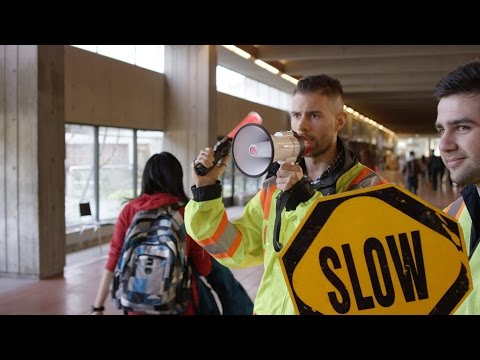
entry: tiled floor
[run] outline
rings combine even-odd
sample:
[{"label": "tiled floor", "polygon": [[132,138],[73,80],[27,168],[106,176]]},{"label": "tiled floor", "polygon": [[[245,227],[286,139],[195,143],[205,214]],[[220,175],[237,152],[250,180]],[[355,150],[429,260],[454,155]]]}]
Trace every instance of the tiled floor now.
[{"label": "tiled floor", "polygon": [[[91,248],[67,256],[69,265],[65,267],[64,277],[45,280],[24,280],[0,279],[0,314],[22,314],[75,315],[88,314],[94,300],[107,255],[100,257],[98,248]],[[249,269],[233,269],[232,271],[236,277],[243,285],[253,300],[263,271],[261,266]],[[112,315],[121,315],[122,313],[113,307],[109,300],[105,304],[106,309],[105,314]]]},{"label": "tiled floor", "polygon": [[[89,314],[89,306],[93,303],[106,259],[108,245],[104,245],[103,256],[97,247],[67,255],[64,276],[53,279],[43,280],[0,278],[0,314],[67,314],[71,315],[80,314]],[[417,195],[441,210],[459,195],[459,189],[443,182],[437,191],[433,191],[428,183],[422,182]],[[254,299],[263,270],[262,266],[250,269],[233,269],[234,274],[244,286],[249,294]],[[387,171],[382,174],[387,179],[400,185],[404,185],[403,177],[397,171]],[[111,302],[107,300],[105,313],[111,315],[121,315],[120,311],[112,307]],[[229,219],[241,215],[242,207],[228,208]]]},{"label": "tiled floor", "polygon": [[[19,279],[0,277],[0,315],[12,314],[23,315],[43,314],[48,315],[84,315],[89,314],[91,305],[94,301],[99,283],[107,257],[108,245],[103,245],[102,254],[97,247],[75,252],[67,255],[64,276],[46,280]],[[231,269],[235,276],[244,286],[253,301],[263,272],[263,266],[258,266],[250,269]],[[114,308],[109,300],[105,304],[106,309],[105,314],[110,315],[122,315],[121,311]],[[229,218],[239,217],[244,207],[233,207],[228,209]]]},{"label": "tiled floor", "polygon": [[[444,208],[460,196],[460,192],[461,188],[456,186],[451,186],[447,181],[439,182],[438,187],[436,191],[433,190],[431,184],[424,178],[420,177],[417,195],[430,204],[440,209]],[[389,170],[382,173],[385,178],[391,182],[405,187],[405,181],[402,174],[397,171],[393,171]]]}]

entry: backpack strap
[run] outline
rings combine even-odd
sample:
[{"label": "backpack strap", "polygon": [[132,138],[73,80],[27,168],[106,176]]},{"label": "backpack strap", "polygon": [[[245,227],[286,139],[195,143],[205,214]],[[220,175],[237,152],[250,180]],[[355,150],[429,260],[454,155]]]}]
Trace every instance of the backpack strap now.
[{"label": "backpack strap", "polygon": [[174,203],[170,205],[169,205],[171,209],[175,211],[185,206],[187,206],[185,205],[187,204],[182,201],[178,201]]},{"label": "backpack strap", "polygon": [[[177,230],[181,231],[182,227],[185,236],[184,241],[187,242],[187,236],[186,231],[184,227],[183,217],[183,213],[180,213],[180,209],[186,206],[186,203],[182,201],[177,201],[174,203],[169,205],[165,205],[164,207],[166,211],[171,217],[171,221],[175,223]],[[180,260],[184,265],[185,271],[184,275],[184,279],[190,279],[192,275],[191,272],[193,267],[188,258],[188,250],[186,245],[186,250],[185,254],[186,258],[184,259],[181,258],[180,254],[178,254]],[[176,219],[175,216],[180,216],[180,218]]]}]

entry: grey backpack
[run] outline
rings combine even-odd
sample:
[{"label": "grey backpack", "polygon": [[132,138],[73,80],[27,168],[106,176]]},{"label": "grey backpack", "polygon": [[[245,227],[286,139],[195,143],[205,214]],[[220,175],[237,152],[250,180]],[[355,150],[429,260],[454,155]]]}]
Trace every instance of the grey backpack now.
[{"label": "grey backpack", "polygon": [[133,311],[151,314],[183,314],[191,296],[191,268],[187,260],[186,249],[186,233],[182,215],[178,210],[184,203],[175,203],[175,204],[151,210],[141,210],[136,213],[129,228],[126,233],[121,255],[115,271],[111,289],[113,303],[118,308],[127,311]]}]

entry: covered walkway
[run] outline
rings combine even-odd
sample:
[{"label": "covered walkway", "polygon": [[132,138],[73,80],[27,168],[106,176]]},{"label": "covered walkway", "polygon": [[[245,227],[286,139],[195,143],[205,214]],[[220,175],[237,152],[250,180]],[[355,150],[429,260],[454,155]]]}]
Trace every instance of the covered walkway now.
[{"label": "covered walkway", "polygon": [[[94,300],[106,259],[108,245],[104,245],[102,257],[97,247],[67,255],[67,263],[63,277],[44,280],[35,280],[0,278],[0,314],[17,314],[28,315],[32,314],[65,315],[84,315],[89,314],[90,306]],[[437,191],[433,191],[429,183],[422,179],[419,187],[418,196],[435,206],[442,209],[459,196],[460,189],[445,181],[440,184]],[[248,269],[234,269],[233,271],[238,280],[243,284],[252,299],[254,299],[263,271],[263,267],[259,266]],[[381,174],[389,180],[400,185],[404,185],[403,176],[397,171],[386,171]],[[105,314],[114,315],[123,314],[118,310],[113,308],[111,302],[107,300]],[[227,209],[230,218],[238,216],[242,210],[241,206]]]}]

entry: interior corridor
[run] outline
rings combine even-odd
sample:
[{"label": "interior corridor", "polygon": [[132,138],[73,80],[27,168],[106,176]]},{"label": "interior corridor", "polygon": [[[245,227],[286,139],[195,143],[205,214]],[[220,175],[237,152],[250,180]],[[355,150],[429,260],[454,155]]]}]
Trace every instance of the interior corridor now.
[{"label": "interior corridor", "polygon": [[[64,276],[45,280],[0,278],[0,315],[6,315],[10,314],[23,315],[35,314],[40,315],[85,315],[90,313],[90,307],[93,303],[108,251],[108,245],[103,245],[103,256],[97,247],[73,253],[67,255]],[[430,184],[423,179],[420,183],[418,195],[431,204],[442,209],[459,196],[460,188],[450,186],[447,182],[441,182],[436,192],[432,190]],[[233,269],[235,276],[243,285],[253,300],[263,271],[262,265],[248,269]],[[391,182],[404,186],[403,176],[397,171],[386,171],[381,174]],[[105,304],[106,309],[105,314],[110,315],[121,315],[122,311],[114,309],[109,298]],[[229,218],[238,216],[242,210],[241,206],[228,209]]]}]

